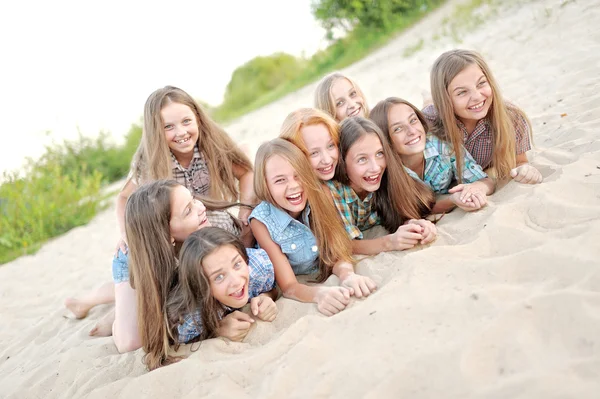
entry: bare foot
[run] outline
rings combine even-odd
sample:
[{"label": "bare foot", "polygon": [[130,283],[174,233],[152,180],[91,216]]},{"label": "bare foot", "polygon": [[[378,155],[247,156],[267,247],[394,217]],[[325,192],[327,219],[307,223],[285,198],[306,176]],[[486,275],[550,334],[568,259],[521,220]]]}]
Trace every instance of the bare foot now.
[{"label": "bare foot", "polygon": [[109,313],[99,320],[89,333],[90,336],[103,337],[112,336],[112,328],[115,318],[115,312],[113,308]]},{"label": "bare foot", "polygon": [[75,298],[67,298],[64,302],[65,307],[71,311],[77,319],[81,319],[86,317],[88,313],[91,308],[92,307]]}]

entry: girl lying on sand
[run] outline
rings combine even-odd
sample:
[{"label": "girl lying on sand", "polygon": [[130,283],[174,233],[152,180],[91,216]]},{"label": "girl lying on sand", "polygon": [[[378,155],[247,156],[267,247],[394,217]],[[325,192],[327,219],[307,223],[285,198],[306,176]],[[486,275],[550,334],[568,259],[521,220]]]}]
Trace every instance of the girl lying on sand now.
[{"label": "girl lying on sand", "polygon": [[[274,265],[276,281],[284,296],[304,302],[315,302],[320,312],[326,315],[333,315],[346,307],[352,294],[359,296],[367,295],[377,287],[371,279],[354,273],[350,241],[330,199],[324,191],[305,156],[296,146],[282,139],[274,139],[261,145],[256,155],[255,168],[255,192],[262,201],[250,214],[250,226],[260,247],[266,250]],[[340,278],[341,287],[310,286],[297,282],[296,275],[309,274],[318,273],[317,281],[322,282],[332,273]]]},{"label": "girl lying on sand", "polygon": [[[406,170],[414,179],[425,182],[436,194],[452,194],[447,198],[438,200],[433,209],[433,213],[444,213],[457,206],[466,211],[472,211],[480,209],[487,204],[487,196],[493,193],[495,187],[493,182],[474,160],[467,150],[462,149],[463,158],[462,162],[464,166],[462,174],[458,174],[456,155],[450,144],[434,135],[428,134],[428,125],[422,113],[411,103],[396,97],[391,97],[378,103],[371,112],[371,118],[384,133],[390,144],[399,155]],[[460,184],[450,188],[455,181]]]}]

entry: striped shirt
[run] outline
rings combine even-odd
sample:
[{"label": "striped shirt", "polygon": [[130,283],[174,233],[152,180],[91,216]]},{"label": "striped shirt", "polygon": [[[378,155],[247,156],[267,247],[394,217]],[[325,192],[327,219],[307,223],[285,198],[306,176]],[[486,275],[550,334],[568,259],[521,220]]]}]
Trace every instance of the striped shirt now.
[{"label": "striped shirt", "polygon": [[344,223],[347,233],[351,239],[363,239],[362,231],[366,230],[376,225],[380,225],[380,219],[376,212],[375,205],[373,199],[374,192],[369,193],[365,199],[361,200],[352,188],[336,181],[332,180],[326,182],[332,196],[337,209]]},{"label": "striped shirt", "polygon": [[[465,126],[460,120],[456,119],[457,125],[463,134],[464,146],[466,150],[470,153],[475,161],[484,169],[486,169],[491,166],[493,159],[493,147],[494,139],[493,130],[489,118],[486,117],[478,121],[473,132],[469,134]],[[507,107],[508,114],[513,122],[516,138],[516,154],[523,154],[531,149],[530,134],[529,126],[525,118],[512,107]],[[439,117],[436,109],[434,105],[430,104],[422,110],[425,117],[431,125],[436,122]]]},{"label": "striped shirt", "polygon": [[205,196],[208,196],[210,188],[210,177],[207,164],[203,154],[199,150],[197,144],[194,148],[194,154],[191,162],[188,168],[184,168],[178,161],[173,153],[171,153],[173,179],[186,187],[194,194]]},{"label": "striped shirt", "polygon": [[[248,256],[249,276],[248,292],[249,300],[263,293],[271,291],[275,286],[275,279],[273,265],[266,252],[262,249],[247,248],[246,251]],[[201,313],[199,308],[192,313],[188,314],[183,318],[183,322],[178,325],[178,342],[183,344],[189,342],[200,335],[203,331]],[[235,310],[225,306],[224,305],[222,314],[220,316],[221,319]]]},{"label": "striped shirt", "polygon": [[[425,162],[424,175],[423,181],[437,194],[446,194],[454,181],[458,181],[457,177],[458,175],[456,157],[451,144],[443,140],[432,134],[428,134],[424,151]],[[487,177],[487,175],[475,161],[468,151],[464,150],[463,153],[464,158],[463,162],[462,179],[462,183],[468,184]],[[421,180],[419,176],[413,171],[405,166],[407,173],[416,180]]]}]

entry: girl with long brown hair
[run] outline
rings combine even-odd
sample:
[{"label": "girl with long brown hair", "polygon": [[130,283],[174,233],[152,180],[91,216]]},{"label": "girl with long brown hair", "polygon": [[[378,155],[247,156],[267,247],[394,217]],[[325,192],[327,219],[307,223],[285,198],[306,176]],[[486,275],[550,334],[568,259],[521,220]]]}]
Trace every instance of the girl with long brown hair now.
[{"label": "girl with long brown hair", "polygon": [[345,118],[354,116],[369,117],[369,109],[363,92],[353,79],[340,72],[334,72],[323,77],[316,88],[314,102],[316,108],[325,112],[339,122],[343,121]]},{"label": "girl with long brown hair", "polygon": [[[437,213],[444,213],[457,206],[466,211],[472,211],[480,209],[487,204],[487,195],[492,194],[496,185],[492,181],[466,150],[462,150],[464,167],[462,173],[458,175],[456,156],[451,144],[431,134],[427,134],[428,126],[424,116],[414,105],[407,101],[396,97],[390,97],[380,102],[372,109],[370,118],[375,122],[385,135],[390,145],[399,156],[405,169],[415,180],[424,182],[437,194],[451,194],[446,198],[438,198],[432,212]],[[452,187],[455,182],[460,183]]]},{"label": "girl with long brown hair", "polygon": [[[398,158],[391,149],[380,129],[370,120],[360,117],[346,118],[341,124],[340,145],[340,153],[335,178],[326,182],[345,225],[348,236],[352,239],[353,253],[371,255],[387,251],[410,249],[419,243],[424,244],[432,242],[436,238],[437,231],[433,223],[421,218],[431,211],[434,200],[433,192],[424,185],[414,180],[407,174]],[[373,239],[363,239],[363,232],[377,225],[382,225],[390,234]]]},{"label": "girl with long brown hair", "polygon": [[474,51],[459,49],[455,49],[444,53],[437,58],[431,70],[431,88],[433,103],[423,109],[424,114],[431,124],[432,133],[450,142],[457,153],[457,167],[460,175],[464,166],[462,152],[463,145],[481,167],[485,169],[493,167],[493,172],[499,180],[511,178],[521,183],[536,184],[542,181],[541,173],[528,162],[526,152],[531,149],[531,124],[526,115],[521,109],[503,99],[498,85],[489,67],[481,55]]},{"label": "girl with long brown hair", "polygon": [[[332,315],[344,309],[349,302],[350,295],[356,293],[352,285],[357,282],[359,291],[358,295],[367,295],[377,287],[369,278],[355,275],[353,271],[354,260],[351,255],[351,243],[330,199],[325,192],[302,151],[290,142],[278,138],[262,144],[257,151],[255,165],[255,192],[262,201],[252,212],[250,218],[250,225],[256,239],[261,248],[265,249],[274,265],[276,281],[284,296],[304,302],[315,302],[319,311],[326,315]],[[309,286],[298,282],[296,275],[317,273],[317,282],[322,282],[333,273],[341,279],[342,287]]]}]

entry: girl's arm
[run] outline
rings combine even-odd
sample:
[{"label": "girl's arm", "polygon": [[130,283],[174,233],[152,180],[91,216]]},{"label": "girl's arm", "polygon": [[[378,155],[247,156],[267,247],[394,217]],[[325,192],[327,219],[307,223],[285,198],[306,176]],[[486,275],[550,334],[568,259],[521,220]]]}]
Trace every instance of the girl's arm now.
[{"label": "girl's arm", "polygon": [[250,226],[258,243],[267,253],[273,264],[275,275],[275,279],[282,292],[284,297],[304,302],[310,302],[317,303],[319,310],[326,315],[332,315],[344,309],[349,302],[350,292],[346,288],[340,287],[314,287],[299,283],[297,280],[286,256],[281,250],[280,246],[272,240],[267,228],[264,224],[256,219],[251,219]]},{"label": "girl's arm", "polygon": [[[233,164],[232,167],[234,176],[238,179],[239,183],[240,195],[240,202],[249,205],[255,205],[257,201],[253,186],[253,170],[248,170],[237,164]],[[242,210],[248,211],[245,220],[247,220],[247,216],[249,216],[251,210],[247,208],[243,207],[239,210],[241,214]]]},{"label": "girl's arm", "polygon": [[352,240],[352,246],[353,254],[376,255],[382,252],[399,251],[412,248],[424,239],[423,230],[422,226],[415,223],[407,223],[399,227],[395,233],[372,239],[356,239]]},{"label": "girl's arm", "polygon": [[332,273],[339,278],[341,285],[351,289],[356,297],[359,298],[367,296],[377,289],[377,285],[373,280],[368,277],[360,275],[355,273],[353,265],[347,262],[342,261],[338,261],[332,269]]},{"label": "girl's arm", "polygon": [[137,189],[137,186],[130,178],[117,196],[116,203],[116,210],[118,226],[120,234],[120,239],[115,250],[115,256],[119,248],[123,254],[127,254],[127,243],[125,229],[125,223],[124,219],[125,215],[125,209],[126,203],[130,195]]},{"label": "girl's arm", "polygon": [[535,167],[528,163],[528,159],[525,152],[521,154],[517,154],[516,161],[517,167],[511,170],[511,177],[516,181],[521,183],[530,184],[537,184],[542,182],[543,178],[541,174]]}]

